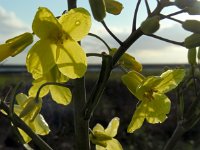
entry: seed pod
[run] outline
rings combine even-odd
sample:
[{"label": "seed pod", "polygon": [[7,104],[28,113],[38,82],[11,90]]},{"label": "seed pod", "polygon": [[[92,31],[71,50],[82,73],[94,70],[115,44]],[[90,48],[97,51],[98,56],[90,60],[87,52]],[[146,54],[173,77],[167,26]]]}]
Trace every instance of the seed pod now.
[{"label": "seed pod", "polygon": [[90,5],[94,19],[100,22],[103,21],[104,17],[105,19],[106,13],[106,8],[104,0],[89,0]]},{"label": "seed pod", "polygon": [[196,33],[200,33],[200,21],[194,20],[185,20],[187,21],[183,22],[182,27],[186,30]]},{"label": "seed pod", "polygon": [[145,34],[151,34],[155,32],[159,29],[160,25],[159,23],[160,17],[159,16],[155,16],[147,19],[143,22],[142,21],[141,28],[142,32]]},{"label": "seed pod", "polygon": [[196,59],[196,48],[192,48],[188,50],[188,63],[192,65],[196,65],[197,64]]},{"label": "seed pod", "polygon": [[200,34],[195,33],[186,38],[184,42],[184,46],[189,49],[193,48],[198,47],[200,46]]}]

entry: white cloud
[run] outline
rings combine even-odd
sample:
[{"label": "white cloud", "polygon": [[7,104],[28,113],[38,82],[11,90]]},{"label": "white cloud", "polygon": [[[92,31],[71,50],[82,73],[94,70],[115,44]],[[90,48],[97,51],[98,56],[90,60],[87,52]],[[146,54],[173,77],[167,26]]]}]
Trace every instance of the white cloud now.
[{"label": "white cloud", "polygon": [[0,42],[2,43],[9,38],[13,38],[12,37],[22,33],[24,32],[31,31],[29,26],[27,25],[16,16],[14,12],[10,12],[6,10],[2,7],[0,5],[0,19],[1,17],[0,22]]}]

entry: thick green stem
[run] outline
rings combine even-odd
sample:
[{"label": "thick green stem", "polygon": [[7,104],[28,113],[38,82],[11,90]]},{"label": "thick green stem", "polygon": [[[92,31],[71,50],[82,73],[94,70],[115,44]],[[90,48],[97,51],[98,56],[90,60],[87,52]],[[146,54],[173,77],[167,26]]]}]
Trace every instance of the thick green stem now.
[{"label": "thick green stem", "polygon": [[185,130],[182,125],[183,124],[179,124],[179,122],[175,130],[174,131],[173,135],[171,137],[166,144],[163,150],[171,150],[175,147],[177,142],[180,138],[185,132]]},{"label": "thick green stem", "polygon": [[73,93],[74,111],[74,115],[75,133],[75,144],[76,150],[88,150],[90,149],[89,134],[89,122],[88,120],[84,120],[82,113],[83,107],[85,105],[86,101],[85,81],[84,77],[73,81],[74,88],[73,89]]},{"label": "thick green stem", "polygon": [[[82,111],[84,106],[86,102],[86,95],[85,82],[85,78],[83,77],[81,78],[79,78],[73,81],[74,88],[73,89],[73,93],[74,111],[74,119],[75,137],[75,149],[78,150],[90,150],[89,133],[89,121],[83,119]],[[77,7],[77,1],[75,0],[68,0],[68,10],[72,9]]]}]

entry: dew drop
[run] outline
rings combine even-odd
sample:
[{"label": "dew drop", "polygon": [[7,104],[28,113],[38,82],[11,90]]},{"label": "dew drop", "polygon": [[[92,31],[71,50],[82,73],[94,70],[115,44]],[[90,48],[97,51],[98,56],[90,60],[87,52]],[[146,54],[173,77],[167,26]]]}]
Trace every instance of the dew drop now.
[{"label": "dew drop", "polygon": [[76,21],[75,24],[76,25],[80,25],[80,21]]}]

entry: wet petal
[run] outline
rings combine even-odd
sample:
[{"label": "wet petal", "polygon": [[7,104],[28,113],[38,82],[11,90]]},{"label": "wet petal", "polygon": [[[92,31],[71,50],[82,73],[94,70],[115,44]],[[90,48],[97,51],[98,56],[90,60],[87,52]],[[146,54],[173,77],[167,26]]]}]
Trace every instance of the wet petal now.
[{"label": "wet petal", "polygon": [[72,36],[70,37],[76,41],[80,41],[83,37],[87,35],[90,29],[91,25],[91,18],[89,13],[86,9],[82,8],[74,8],[76,9],[72,9],[67,13],[63,15],[59,18],[59,21],[62,26],[63,30],[69,35]]}]

